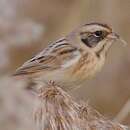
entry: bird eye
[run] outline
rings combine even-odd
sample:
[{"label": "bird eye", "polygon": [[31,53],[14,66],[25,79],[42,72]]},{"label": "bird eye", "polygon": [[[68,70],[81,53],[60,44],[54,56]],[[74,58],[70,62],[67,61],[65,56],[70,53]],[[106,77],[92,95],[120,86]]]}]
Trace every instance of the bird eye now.
[{"label": "bird eye", "polygon": [[94,33],[96,37],[102,37],[103,35],[103,31],[97,31]]},{"label": "bird eye", "polygon": [[100,31],[102,30],[98,31],[97,31],[86,34],[81,34],[81,41],[89,47],[93,48],[94,47],[102,40],[108,35],[108,32],[104,31]]},{"label": "bird eye", "polygon": [[105,32],[101,31],[96,31],[87,35],[82,35],[81,40],[81,41],[89,47],[91,47],[91,48],[96,46],[100,41],[104,39],[106,35]]}]

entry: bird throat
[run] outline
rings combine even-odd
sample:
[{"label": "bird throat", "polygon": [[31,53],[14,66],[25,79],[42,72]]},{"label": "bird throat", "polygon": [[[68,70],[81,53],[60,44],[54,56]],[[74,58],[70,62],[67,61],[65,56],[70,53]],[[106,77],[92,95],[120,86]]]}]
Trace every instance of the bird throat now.
[{"label": "bird throat", "polygon": [[101,53],[104,52],[105,48],[106,45],[104,43],[101,48],[96,52],[97,57],[100,57]]}]

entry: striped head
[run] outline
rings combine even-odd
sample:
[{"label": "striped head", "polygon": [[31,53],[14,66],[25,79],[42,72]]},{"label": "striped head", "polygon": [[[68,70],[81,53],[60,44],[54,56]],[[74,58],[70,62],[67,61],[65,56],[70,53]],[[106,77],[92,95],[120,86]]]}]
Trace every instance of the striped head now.
[{"label": "striped head", "polygon": [[[93,51],[99,58],[101,55],[105,55],[108,50],[110,47],[113,41],[117,40],[118,38],[119,40],[119,35],[118,35],[112,31],[112,28],[105,24],[97,23],[88,23],[90,24],[86,24],[77,29],[74,34],[76,34],[76,36],[76,38],[78,34],[78,40],[80,44],[84,50],[86,49],[90,51]],[[75,35],[71,35],[74,36],[75,36]]]}]

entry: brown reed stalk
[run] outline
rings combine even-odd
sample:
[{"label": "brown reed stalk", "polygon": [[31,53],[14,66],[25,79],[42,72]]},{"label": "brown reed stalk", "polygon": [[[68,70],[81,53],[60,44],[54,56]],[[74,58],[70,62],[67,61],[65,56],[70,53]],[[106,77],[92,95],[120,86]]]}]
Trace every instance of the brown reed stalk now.
[{"label": "brown reed stalk", "polygon": [[73,100],[71,96],[69,96],[67,92],[63,91],[60,87],[53,82],[51,82],[46,85],[48,86],[41,89],[38,95],[39,100],[40,98],[40,103],[36,112],[35,113],[35,119],[37,126],[37,130],[128,130],[128,128],[116,122],[112,121],[109,120],[103,117],[100,113],[95,110],[90,106],[87,103],[87,105],[84,103],[78,103]]}]

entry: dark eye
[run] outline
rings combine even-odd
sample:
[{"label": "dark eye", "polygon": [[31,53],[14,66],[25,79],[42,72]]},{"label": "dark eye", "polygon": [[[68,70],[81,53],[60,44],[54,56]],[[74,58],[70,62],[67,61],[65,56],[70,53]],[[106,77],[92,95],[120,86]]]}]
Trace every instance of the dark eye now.
[{"label": "dark eye", "polygon": [[94,33],[96,37],[102,37],[103,36],[103,32],[101,31],[97,31]]},{"label": "dark eye", "polygon": [[104,37],[103,33],[104,35],[103,31],[96,31],[92,33],[85,37],[83,37],[82,36],[81,41],[89,47],[95,47],[99,42],[100,41],[105,38]]},{"label": "dark eye", "polygon": [[102,30],[98,31],[95,31],[95,32],[84,35],[81,35],[81,41],[89,47],[93,48],[94,47],[102,40],[106,37],[108,33],[105,31],[100,31]]}]

